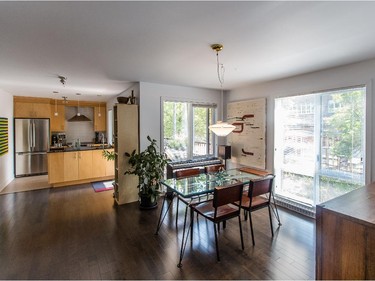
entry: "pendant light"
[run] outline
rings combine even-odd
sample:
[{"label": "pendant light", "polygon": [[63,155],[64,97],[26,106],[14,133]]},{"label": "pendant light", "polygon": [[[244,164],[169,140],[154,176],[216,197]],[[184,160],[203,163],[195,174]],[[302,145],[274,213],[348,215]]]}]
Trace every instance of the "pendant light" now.
[{"label": "pendant light", "polygon": [[217,62],[217,74],[221,89],[221,94],[222,116],[222,120],[213,125],[210,125],[209,128],[215,135],[222,137],[224,137],[231,133],[236,127],[235,126],[222,121],[223,119],[223,110],[224,112],[223,103],[223,92],[224,74],[225,70],[224,65],[220,63],[219,58],[219,52],[223,49],[223,45],[221,44],[214,44],[210,46],[215,52],[216,50]]},{"label": "pendant light", "polygon": [[53,91],[53,92],[55,95],[55,107],[54,116],[58,117],[56,116],[58,116],[57,101],[56,94],[58,94],[58,92],[57,91]]},{"label": "pendant light", "polygon": [[[101,105],[99,100],[99,105],[98,116],[100,119],[101,115]],[[96,95],[100,98],[102,96],[100,95]]]}]

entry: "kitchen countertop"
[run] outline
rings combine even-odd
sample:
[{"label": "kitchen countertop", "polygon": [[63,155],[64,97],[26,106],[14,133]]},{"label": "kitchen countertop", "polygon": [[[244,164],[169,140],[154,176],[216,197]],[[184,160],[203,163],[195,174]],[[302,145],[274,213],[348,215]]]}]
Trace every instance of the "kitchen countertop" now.
[{"label": "kitchen countertop", "polygon": [[83,146],[79,147],[80,148],[70,146],[56,147],[50,147],[50,149],[47,153],[63,152],[82,151],[91,150],[108,149],[112,149],[113,147],[114,146],[106,145],[91,145],[87,146]]}]

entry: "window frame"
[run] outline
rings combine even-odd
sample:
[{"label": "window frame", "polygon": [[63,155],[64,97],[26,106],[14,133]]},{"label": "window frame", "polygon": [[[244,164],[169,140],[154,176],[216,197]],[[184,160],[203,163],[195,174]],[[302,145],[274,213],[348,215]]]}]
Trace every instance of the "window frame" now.
[{"label": "window frame", "polygon": [[[161,97],[160,104],[160,118],[161,122],[160,127],[161,128],[160,133],[160,149],[163,154],[165,145],[164,140],[164,102],[171,102],[190,103],[188,114],[188,139],[187,158],[182,160],[190,160],[198,158],[202,158],[203,156],[193,156],[194,144],[194,117],[193,112],[194,112],[193,108],[196,107],[213,108],[211,120],[212,123],[215,123],[217,118],[217,113],[218,107],[216,103],[201,101],[190,99],[175,97]],[[213,149],[213,154],[209,154],[209,146],[206,147],[206,153],[205,157],[211,157],[216,156],[216,149]],[[215,135],[212,134],[212,147],[215,148],[217,143],[217,139]],[[207,125],[208,137],[209,139],[209,130]]]}]

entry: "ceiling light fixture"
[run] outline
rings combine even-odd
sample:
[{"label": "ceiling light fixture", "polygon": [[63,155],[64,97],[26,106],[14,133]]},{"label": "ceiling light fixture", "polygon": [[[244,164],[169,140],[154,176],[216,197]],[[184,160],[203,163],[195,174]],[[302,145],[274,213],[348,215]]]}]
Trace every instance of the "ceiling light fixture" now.
[{"label": "ceiling light fixture", "polygon": [[[217,74],[221,89],[221,103],[222,121],[223,119],[223,110],[224,112],[223,103],[223,92],[224,74],[225,70],[224,66],[219,60],[219,52],[223,49],[223,45],[221,44],[212,44],[211,47],[215,52],[216,50],[217,62]],[[231,133],[236,127],[226,122],[221,121],[217,121],[217,123],[213,125],[210,125],[209,128],[215,135],[222,137],[224,137]]]},{"label": "ceiling light fixture", "polygon": [[59,78],[62,85],[65,86],[65,84],[67,79],[68,78],[60,75],[58,75],[58,79]]}]

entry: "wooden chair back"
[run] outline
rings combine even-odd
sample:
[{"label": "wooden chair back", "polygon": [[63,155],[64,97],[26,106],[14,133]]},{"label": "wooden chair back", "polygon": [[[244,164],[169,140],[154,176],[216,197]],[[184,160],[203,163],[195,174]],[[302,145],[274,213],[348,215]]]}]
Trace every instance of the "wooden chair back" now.
[{"label": "wooden chair back", "polygon": [[205,173],[214,173],[222,170],[226,170],[225,169],[223,164],[216,164],[218,165],[213,165],[205,166]]},{"label": "wooden chair back", "polygon": [[190,177],[192,176],[199,175],[200,173],[200,168],[189,168],[191,169],[186,169],[176,170],[175,173],[175,178],[179,179],[180,178]]},{"label": "wooden chair back", "polygon": [[248,197],[251,199],[258,196],[268,194],[270,199],[271,195],[274,176],[275,175],[269,175],[264,178],[255,180],[251,180],[249,186],[249,190]]},{"label": "wooden chair back", "polygon": [[237,183],[232,185],[221,187],[216,187],[214,191],[213,206],[215,208],[232,203],[237,202],[241,202],[243,190],[243,183]]}]

